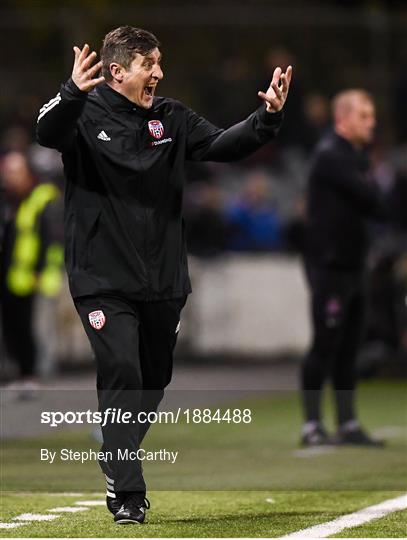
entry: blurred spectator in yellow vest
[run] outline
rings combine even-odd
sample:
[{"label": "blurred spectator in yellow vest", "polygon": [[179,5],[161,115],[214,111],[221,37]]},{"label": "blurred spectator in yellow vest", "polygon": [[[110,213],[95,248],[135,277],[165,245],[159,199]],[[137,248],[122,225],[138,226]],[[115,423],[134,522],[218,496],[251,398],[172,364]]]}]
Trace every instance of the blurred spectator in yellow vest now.
[{"label": "blurred spectator in yellow vest", "polygon": [[34,314],[34,300],[36,296],[55,297],[60,290],[62,279],[63,251],[62,238],[60,232],[60,211],[58,207],[61,195],[57,187],[51,183],[38,183],[25,155],[20,152],[11,152],[3,156],[0,165],[0,172],[2,196],[1,209],[1,234],[0,285],[2,336],[2,348],[9,358],[16,362],[20,372],[17,388],[22,391],[22,396],[27,395],[38,386],[37,377],[37,346],[33,322]]}]

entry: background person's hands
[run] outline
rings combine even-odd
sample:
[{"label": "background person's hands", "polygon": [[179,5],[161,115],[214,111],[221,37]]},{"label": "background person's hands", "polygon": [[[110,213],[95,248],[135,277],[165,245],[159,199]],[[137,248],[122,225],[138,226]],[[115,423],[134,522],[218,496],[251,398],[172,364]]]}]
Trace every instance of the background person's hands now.
[{"label": "background person's hands", "polygon": [[89,54],[90,49],[88,44],[84,44],[82,51],[78,46],[73,46],[75,57],[73,69],[71,77],[73,81],[81,91],[88,92],[105,80],[103,76],[95,78],[102,66],[102,62],[94,63],[97,56],[96,52],[94,51]]},{"label": "background person's hands", "polygon": [[266,93],[259,91],[258,96],[265,102],[267,112],[274,113],[280,111],[283,107],[287,98],[289,88],[292,75],[292,66],[288,66],[286,72],[282,74],[282,69],[278,66],[274,71],[271,83]]}]

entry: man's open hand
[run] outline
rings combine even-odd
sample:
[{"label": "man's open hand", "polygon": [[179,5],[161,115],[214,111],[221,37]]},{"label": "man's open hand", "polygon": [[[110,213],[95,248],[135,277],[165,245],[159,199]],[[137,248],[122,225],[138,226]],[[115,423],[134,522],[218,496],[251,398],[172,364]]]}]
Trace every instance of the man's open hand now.
[{"label": "man's open hand", "polygon": [[88,92],[105,80],[103,76],[101,77],[94,78],[98,73],[103,65],[101,61],[95,64],[94,63],[97,55],[94,51],[89,54],[90,49],[88,44],[85,44],[82,50],[76,46],[73,47],[75,57],[73,69],[71,77],[73,81],[81,91]]},{"label": "man's open hand", "polygon": [[266,104],[266,110],[271,113],[279,112],[284,106],[287,97],[292,74],[292,66],[289,66],[284,74],[281,68],[277,67],[274,71],[271,83],[266,93],[259,91],[258,95]]}]

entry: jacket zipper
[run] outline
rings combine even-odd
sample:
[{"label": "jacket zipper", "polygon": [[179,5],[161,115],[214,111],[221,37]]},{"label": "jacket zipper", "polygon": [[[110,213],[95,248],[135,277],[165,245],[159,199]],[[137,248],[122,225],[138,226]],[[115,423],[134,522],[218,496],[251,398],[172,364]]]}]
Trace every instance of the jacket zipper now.
[{"label": "jacket zipper", "polygon": [[[144,241],[145,261],[147,280],[147,296],[146,300],[150,300],[151,298],[150,277],[149,272],[148,257],[149,259],[148,250],[148,211],[146,207],[144,207],[145,230]],[[144,187],[144,179],[143,177],[142,183],[142,187]]]},{"label": "jacket zipper", "polygon": [[[151,283],[149,270],[148,259],[148,211],[146,207],[147,206],[143,206],[144,218],[144,256],[146,272],[147,284],[147,290],[146,299],[147,301],[151,299],[151,290],[150,283]],[[144,182],[145,182],[143,165],[138,153],[138,160],[140,165],[140,169],[142,176],[140,194],[140,198],[143,202],[144,188]],[[141,151],[141,142],[140,131],[141,127],[136,121],[136,148]]]}]

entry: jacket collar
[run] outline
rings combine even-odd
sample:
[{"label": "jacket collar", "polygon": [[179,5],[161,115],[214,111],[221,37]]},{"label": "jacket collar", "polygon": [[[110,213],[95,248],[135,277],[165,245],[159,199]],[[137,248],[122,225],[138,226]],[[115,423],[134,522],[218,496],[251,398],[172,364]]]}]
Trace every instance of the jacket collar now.
[{"label": "jacket collar", "polygon": [[355,153],[357,153],[357,149],[353,146],[351,142],[346,139],[333,130],[332,133],[333,136],[336,140],[343,148],[347,148],[349,150]]},{"label": "jacket collar", "polygon": [[102,99],[104,99],[112,109],[118,112],[133,112],[143,117],[147,117],[149,110],[141,107],[137,105],[118,92],[111,88],[107,83],[103,83],[96,88],[97,93],[101,95]]},{"label": "jacket collar", "polygon": [[369,167],[369,146],[361,148],[357,148],[351,144],[351,142],[346,139],[338,134],[333,130],[333,136],[336,140],[338,144],[340,144],[343,149],[353,154],[357,160],[359,165],[362,170],[367,170]]}]

